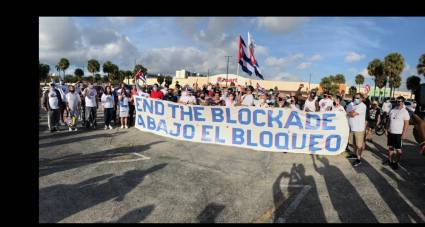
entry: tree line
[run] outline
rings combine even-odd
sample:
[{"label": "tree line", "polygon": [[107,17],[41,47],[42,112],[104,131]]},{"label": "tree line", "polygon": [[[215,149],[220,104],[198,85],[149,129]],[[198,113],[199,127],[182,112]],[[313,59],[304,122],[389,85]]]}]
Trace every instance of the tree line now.
[{"label": "tree line", "polygon": [[[382,60],[377,58],[372,60],[367,66],[368,74],[373,77],[374,85],[374,90],[372,94],[373,96],[380,95],[375,93],[377,87],[380,89],[390,87],[390,97],[394,97],[395,90],[401,86],[402,82],[401,74],[405,66],[405,61],[403,57],[400,53],[395,52],[389,54]],[[338,74],[335,76],[328,76],[321,79],[320,86],[329,91],[335,93],[340,83],[345,83],[344,75]],[[412,95],[420,86],[420,77],[416,75],[412,75],[406,79],[406,88],[411,91]],[[364,84],[365,78],[361,73],[355,76],[355,82],[358,87],[352,86],[349,89],[350,96],[355,94],[360,89],[360,85]],[[425,54],[422,54],[419,59],[419,63],[417,65],[417,74],[425,76]],[[385,92],[384,97],[385,99]]]}]

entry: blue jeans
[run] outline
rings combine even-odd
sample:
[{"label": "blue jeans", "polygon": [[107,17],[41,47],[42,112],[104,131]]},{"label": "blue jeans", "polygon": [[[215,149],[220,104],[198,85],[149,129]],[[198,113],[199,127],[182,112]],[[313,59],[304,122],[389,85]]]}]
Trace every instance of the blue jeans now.
[{"label": "blue jeans", "polygon": [[104,108],[104,118],[105,126],[110,126],[110,123],[113,117],[114,109],[115,108]]}]

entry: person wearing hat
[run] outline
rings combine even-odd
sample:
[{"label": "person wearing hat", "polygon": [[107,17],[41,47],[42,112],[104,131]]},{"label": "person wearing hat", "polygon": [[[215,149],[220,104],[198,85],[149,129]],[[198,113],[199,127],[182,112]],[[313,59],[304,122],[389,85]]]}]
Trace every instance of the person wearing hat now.
[{"label": "person wearing hat", "polygon": [[60,92],[57,90],[54,82],[53,81],[50,85],[50,89],[43,94],[43,102],[42,102],[44,109],[48,114],[48,127],[50,131],[51,132],[58,131],[58,127],[60,115],[60,103],[62,102],[62,98]]},{"label": "person wearing hat", "polygon": [[373,132],[378,124],[380,123],[380,114],[381,114],[379,106],[378,108],[378,103],[375,99],[375,101],[373,101],[367,117],[367,131],[366,140],[368,141],[372,141]]},{"label": "person wearing hat", "polygon": [[266,101],[267,99],[267,94],[265,93],[261,93],[263,92],[259,93],[259,97],[258,101],[256,105],[256,107],[263,107],[268,108],[269,106]]},{"label": "person wearing hat", "polygon": [[319,108],[317,107],[319,107],[317,99],[316,92],[313,90],[312,90],[309,95],[309,96],[305,101],[305,102],[303,110],[306,112],[316,112]]}]

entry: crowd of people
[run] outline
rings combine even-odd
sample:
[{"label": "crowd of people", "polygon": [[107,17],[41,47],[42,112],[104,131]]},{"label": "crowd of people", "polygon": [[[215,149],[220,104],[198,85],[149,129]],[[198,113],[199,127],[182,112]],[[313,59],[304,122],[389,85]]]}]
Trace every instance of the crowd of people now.
[{"label": "crowd of people", "polygon": [[67,126],[69,131],[76,131],[79,120],[86,129],[96,128],[97,124],[96,120],[98,107],[102,106],[104,113],[104,129],[113,129],[112,125],[128,128],[134,125],[135,109],[133,95],[137,95],[189,105],[218,106],[232,107],[237,106],[253,106],[261,108],[284,108],[309,112],[338,111],[346,113],[350,131],[349,144],[353,145],[354,151],[350,152],[347,145],[347,152],[352,153],[347,157],[355,159],[352,166],[360,166],[366,140],[372,140],[374,129],[384,120],[386,124],[385,131],[388,141],[388,159],[383,164],[389,165],[396,170],[402,153],[402,140],[406,138],[409,125],[410,115],[404,105],[405,98],[401,96],[397,98],[397,106],[393,108],[388,99],[380,108],[378,101],[370,101],[367,93],[363,94],[359,93],[355,94],[350,102],[343,99],[344,95],[338,93],[334,94],[324,91],[318,97],[317,90],[310,90],[307,97],[302,95],[303,84],[294,92],[280,92],[277,87],[269,90],[263,89],[257,84],[256,88],[250,85],[241,86],[231,83],[229,87],[223,87],[218,84],[207,84],[200,86],[196,83],[191,86],[187,85],[181,86],[177,81],[173,89],[167,84],[161,86],[157,84],[143,86],[138,88],[134,85],[130,88],[122,84],[116,89],[109,82],[98,92],[92,83],[78,82],[74,85],[67,86],[60,82],[59,86],[52,82],[49,89],[42,96],[44,110],[48,112],[48,125],[51,132],[57,131],[59,125]]}]

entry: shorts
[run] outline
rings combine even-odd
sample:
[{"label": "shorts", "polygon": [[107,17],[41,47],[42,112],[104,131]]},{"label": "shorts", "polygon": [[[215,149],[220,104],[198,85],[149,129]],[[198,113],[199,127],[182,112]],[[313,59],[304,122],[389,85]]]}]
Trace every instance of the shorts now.
[{"label": "shorts", "polygon": [[368,122],[368,127],[372,129],[375,129],[377,124],[377,122],[373,120],[374,121],[371,120],[369,121]]},{"label": "shorts", "polygon": [[351,131],[349,137],[349,143],[353,144],[356,149],[358,148],[362,148],[364,144],[365,139],[365,135],[366,135],[365,131],[363,131],[355,132]]},{"label": "shorts", "polygon": [[388,146],[393,148],[396,149],[401,149],[402,145],[402,138],[401,140],[402,134],[396,134],[388,133],[387,142],[388,140],[387,144]]}]

